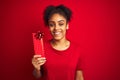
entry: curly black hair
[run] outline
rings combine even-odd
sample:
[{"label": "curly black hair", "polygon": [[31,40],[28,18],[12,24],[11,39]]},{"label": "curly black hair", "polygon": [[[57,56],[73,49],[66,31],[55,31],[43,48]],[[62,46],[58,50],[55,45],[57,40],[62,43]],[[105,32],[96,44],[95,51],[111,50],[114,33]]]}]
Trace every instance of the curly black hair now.
[{"label": "curly black hair", "polygon": [[61,5],[55,6],[51,5],[47,7],[46,8],[43,14],[43,17],[45,25],[48,26],[48,22],[50,18],[53,14],[57,13],[63,16],[67,21],[68,22],[71,20],[72,12],[71,10],[63,5]]}]

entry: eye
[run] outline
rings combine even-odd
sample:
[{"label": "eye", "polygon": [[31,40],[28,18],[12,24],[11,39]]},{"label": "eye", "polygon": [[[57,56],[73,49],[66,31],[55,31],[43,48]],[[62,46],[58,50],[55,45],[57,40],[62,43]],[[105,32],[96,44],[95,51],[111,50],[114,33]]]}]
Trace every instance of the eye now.
[{"label": "eye", "polygon": [[61,23],[60,22],[59,26],[63,26],[65,24]]},{"label": "eye", "polygon": [[49,24],[50,27],[53,27],[55,25],[53,24]]}]

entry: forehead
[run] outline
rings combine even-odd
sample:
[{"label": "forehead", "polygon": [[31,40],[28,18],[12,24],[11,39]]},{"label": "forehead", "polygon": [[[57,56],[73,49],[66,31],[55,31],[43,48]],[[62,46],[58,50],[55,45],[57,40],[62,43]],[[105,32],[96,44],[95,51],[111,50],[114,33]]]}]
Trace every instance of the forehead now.
[{"label": "forehead", "polygon": [[63,16],[57,13],[55,14],[54,14],[50,17],[49,22],[53,21],[51,22],[55,21],[53,22],[60,21],[66,21],[66,18]]}]

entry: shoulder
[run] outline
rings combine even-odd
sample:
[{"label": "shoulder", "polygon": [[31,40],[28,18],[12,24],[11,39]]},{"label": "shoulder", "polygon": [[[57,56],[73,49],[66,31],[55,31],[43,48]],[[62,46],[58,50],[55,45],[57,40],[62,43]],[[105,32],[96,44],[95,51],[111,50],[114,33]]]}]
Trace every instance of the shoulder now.
[{"label": "shoulder", "polygon": [[77,49],[82,49],[82,46],[80,45],[81,44],[76,42],[70,41],[70,46],[71,46]]},{"label": "shoulder", "polygon": [[84,55],[85,51],[85,48],[79,43],[71,41],[71,47],[75,49],[73,50],[77,53],[79,53],[79,55]]}]

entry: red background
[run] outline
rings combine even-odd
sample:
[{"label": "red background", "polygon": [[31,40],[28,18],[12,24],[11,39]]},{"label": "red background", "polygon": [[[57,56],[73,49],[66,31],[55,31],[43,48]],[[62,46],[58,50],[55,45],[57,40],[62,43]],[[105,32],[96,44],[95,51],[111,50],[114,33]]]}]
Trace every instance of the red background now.
[{"label": "red background", "polygon": [[84,74],[85,80],[120,80],[120,49],[119,36],[120,38],[119,32],[120,10],[120,2],[116,0],[89,0],[85,1],[81,0],[19,0],[21,1],[15,0],[1,0],[0,3],[0,35],[0,57],[1,55],[0,62],[0,80],[35,80],[35,79],[32,74],[33,68],[32,63],[31,65],[31,60],[34,53],[33,49],[32,36],[32,32],[37,32],[35,31],[41,30],[45,31],[45,39],[49,39],[50,38],[50,34],[48,33],[48,29],[44,27],[43,21],[42,18],[42,13],[44,9],[47,5],[53,4],[55,5],[60,4],[64,4],[69,7],[73,11],[73,15],[72,20],[70,23],[70,28],[68,31],[69,34],[66,36],[71,40],[76,41],[80,43],[85,49],[84,58]]}]

